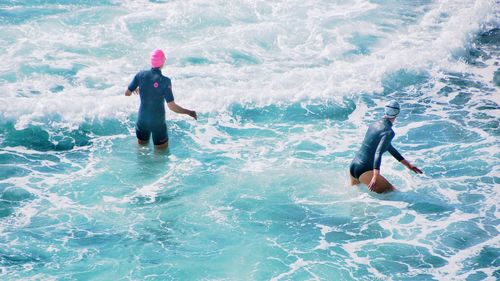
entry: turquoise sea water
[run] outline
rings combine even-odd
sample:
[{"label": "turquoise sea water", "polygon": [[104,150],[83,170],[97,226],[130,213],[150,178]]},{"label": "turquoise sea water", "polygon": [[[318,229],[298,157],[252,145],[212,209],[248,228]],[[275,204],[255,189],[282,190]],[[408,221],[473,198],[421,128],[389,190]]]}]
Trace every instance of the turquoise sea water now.
[{"label": "turquoise sea water", "polygon": [[[500,6],[496,0],[416,1],[364,0],[334,1],[104,1],[21,0],[0,2],[0,241],[0,280],[500,280],[499,196],[500,164]],[[137,146],[134,134],[139,98],[122,96],[126,86],[137,71],[148,67],[148,54],[155,48],[165,49],[168,59],[163,73],[172,78],[174,95],[178,104],[198,111],[199,121],[167,112],[171,148],[166,152]],[[406,158],[425,171],[423,176],[412,174],[388,155],[383,158],[382,172],[397,188],[396,192],[381,195],[368,192],[366,186],[349,187],[348,168],[369,123],[381,118],[384,103],[397,98],[403,110],[395,125],[396,136],[393,143]]]}]

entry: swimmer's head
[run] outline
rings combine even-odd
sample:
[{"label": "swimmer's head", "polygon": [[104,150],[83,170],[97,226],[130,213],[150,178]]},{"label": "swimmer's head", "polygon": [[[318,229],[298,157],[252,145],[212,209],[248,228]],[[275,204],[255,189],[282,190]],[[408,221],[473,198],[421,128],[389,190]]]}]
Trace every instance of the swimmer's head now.
[{"label": "swimmer's head", "polygon": [[400,111],[400,106],[398,102],[394,100],[392,100],[386,104],[385,107],[385,117],[390,118],[395,118],[399,115]]},{"label": "swimmer's head", "polygon": [[166,57],[164,53],[161,49],[155,49],[151,54],[150,60],[151,62],[151,67],[154,68],[161,68],[164,64],[166,60]]}]

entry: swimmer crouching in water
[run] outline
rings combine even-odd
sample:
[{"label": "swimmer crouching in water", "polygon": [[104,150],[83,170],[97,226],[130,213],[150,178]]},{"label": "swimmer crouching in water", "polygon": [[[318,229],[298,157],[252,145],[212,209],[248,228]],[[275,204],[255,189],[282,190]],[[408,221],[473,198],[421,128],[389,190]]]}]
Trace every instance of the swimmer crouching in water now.
[{"label": "swimmer crouching in water", "polygon": [[383,119],[370,125],[368,129],[360,149],[351,163],[350,168],[350,173],[351,185],[362,183],[366,184],[371,191],[381,193],[394,190],[394,186],[384,177],[380,173],[382,154],[387,151],[402,164],[417,174],[422,174],[421,170],[411,164],[392,146],[391,142],[395,135],[392,127],[400,111],[399,103],[393,100],[388,103],[385,107],[385,115]]}]

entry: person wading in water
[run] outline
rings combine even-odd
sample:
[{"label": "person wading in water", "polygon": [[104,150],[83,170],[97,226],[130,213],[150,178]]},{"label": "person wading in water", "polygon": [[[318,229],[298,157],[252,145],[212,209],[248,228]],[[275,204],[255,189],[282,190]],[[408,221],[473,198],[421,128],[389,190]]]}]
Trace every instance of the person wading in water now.
[{"label": "person wading in water", "polygon": [[181,114],[186,114],[197,120],[197,112],[186,109],[176,104],[173,96],[171,80],[167,77],[162,75],[161,71],[166,60],[164,52],[159,49],[155,49],[151,55],[151,69],[142,71],[136,74],[126,90],[124,95],[129,96],[133,93],[139,94],[141,100],[136,128],[136,135],[139,144],[144,145],[148,144],[151,134],[155,148],[167,148],[169,140],[165,120],[165,110],[164,101],[166,101],[169,109],[174,112]]},{"label": "person wading in water", "polygon": [[350,167],[350,173],[351,185],[362,183],[366,184],[371,191],[381,193],[394,190],[394,186],[384,177],[380,173],[382,154],[387,151],[402,164],[417,174],[422,174],[421,170],[411,164],[392,146],[391,142],[395,135],[392,127],[400,111],[400,107],[398,102],[393,100],[388,103],[385,107],[385,115],[383,119],[370,125],[367,131],[361,147],[352,161]]}]

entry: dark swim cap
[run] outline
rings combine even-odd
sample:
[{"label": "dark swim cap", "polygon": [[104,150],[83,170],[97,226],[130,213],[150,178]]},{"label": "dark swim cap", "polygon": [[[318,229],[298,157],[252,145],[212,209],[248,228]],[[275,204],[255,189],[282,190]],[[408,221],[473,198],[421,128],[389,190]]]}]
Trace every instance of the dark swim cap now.
[{"label": "dark swim cap", "polygon": [[385,116],[390,117],[388,118],[393,118],[397,117],[400,112],[400,106],[398,102],[394,100],[392,100],[386,104],[385,107]]}]

